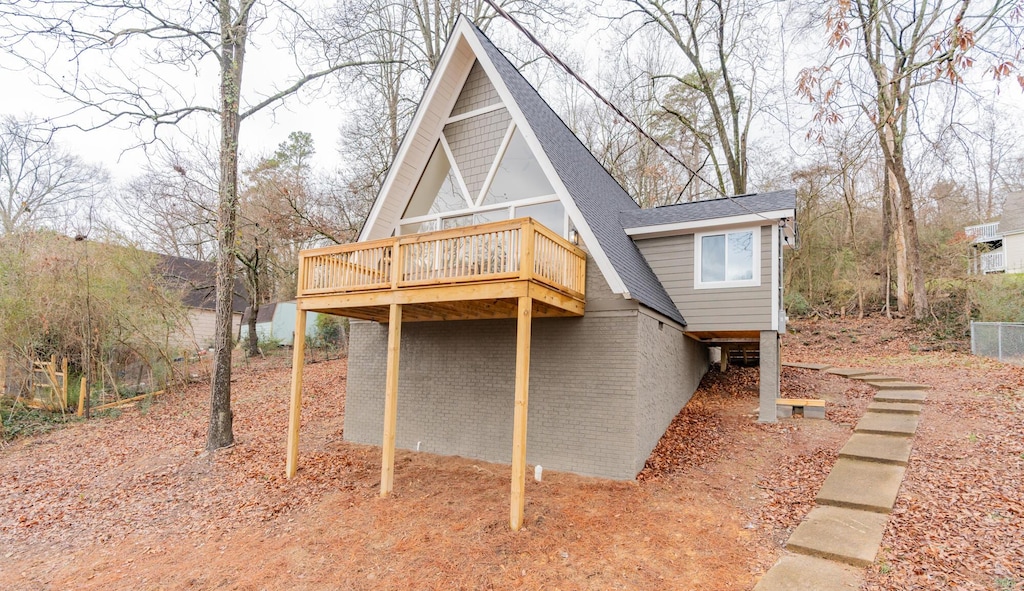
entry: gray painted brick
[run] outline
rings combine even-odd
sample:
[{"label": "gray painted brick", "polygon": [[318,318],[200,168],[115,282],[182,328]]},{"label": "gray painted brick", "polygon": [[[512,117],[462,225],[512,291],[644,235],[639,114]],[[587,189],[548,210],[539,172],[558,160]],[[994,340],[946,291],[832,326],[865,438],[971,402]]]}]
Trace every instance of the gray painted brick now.
[{"label": "gray painted brick", "polygon": [[[528,422],[527,461],[551,469],[619,479],[633,479],[672,419],[691,396],[707,366],[706,348],[685,336],[673,322],[660,322],[656,314],[642,308],[590,313],[581,318],[540,318],[533,321]],[[397,447],[444,454],[508,463],[511,458],[516,325],[514,320],[484,320],[476,321],[404,323],[399,378]],[[352,325],[344,433],[347,440],[377,445],[381,444],[387,331],[385,325],[358,321]],[[588,301],[615,298],[596,269],[588,263]]]}]

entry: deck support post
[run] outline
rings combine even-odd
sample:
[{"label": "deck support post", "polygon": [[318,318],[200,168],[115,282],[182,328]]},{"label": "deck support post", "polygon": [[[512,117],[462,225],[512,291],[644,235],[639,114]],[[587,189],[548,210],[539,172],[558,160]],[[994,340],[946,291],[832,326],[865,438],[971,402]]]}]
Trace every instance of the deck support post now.
[{"label": "deck support post", "polygon": [[297,306],[295,329],[293,340],[293,358],[288,438],[287,442],[286,477],[291,478],[295,475],[297,468],[300,423],[301,417],[302,386],[306,325],[306,311]]},{"label": "deck support post", "polygon": [[402,304],[390,304],[387,352],[387,364],[385,386],[385,397],[380,494],[381,498],[389,496],[393,487],[395,444],[397,421],[397,403],[402,315]]},{"label": "deck support post", "polygon": [[777,421],[777,414],[776,399],[781,397],[780,392],[781,366],[779,333],[775,331],[761,331],[759,347],[759,411],[758,422],[765,423],[773,423]]},{"label": "deck support post", "polygon": [[529,377],[532,319],[532,298],[527,296],[518,298],[514,415],[511,488],[510,526],[513,531],[518,531],[524,522],[525,501],[526,451]]}]

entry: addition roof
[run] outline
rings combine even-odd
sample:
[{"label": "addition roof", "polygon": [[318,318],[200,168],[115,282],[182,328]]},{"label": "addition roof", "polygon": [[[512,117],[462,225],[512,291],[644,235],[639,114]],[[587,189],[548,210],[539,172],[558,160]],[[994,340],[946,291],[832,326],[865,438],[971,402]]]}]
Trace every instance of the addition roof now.
[{"label": "addition roof", "polygon": [[649,209],[641,209],[620,214],[619,218],[623,228],[629,229],[704,221],[725,218],[731,218],[743,216],[766,216],[770,213],[776,213],[780,217],[785,217],[780,213],[795,210],[796,202],[795,190],[790,189],[779,191],[701,201],[689,202]]}]

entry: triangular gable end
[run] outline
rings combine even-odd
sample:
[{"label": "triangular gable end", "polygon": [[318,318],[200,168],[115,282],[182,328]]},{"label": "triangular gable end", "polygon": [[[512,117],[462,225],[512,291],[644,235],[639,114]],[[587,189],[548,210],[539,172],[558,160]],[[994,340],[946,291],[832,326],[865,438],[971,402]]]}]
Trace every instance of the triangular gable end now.
[{"label": "triangular gable end", "polygon": [[[519,167],[539,167],[544,177],[523,190],[538,192],[550,188],[564,207],[572,225],[580,235],[612,291],[630,298],[629,293],[584,216],[562,181],[526,117],[512,95],[469,21],[464,17],[459,18],[402,144],[360,236],[361,241],[384,238],[393,234],[402,219],[436,149],[443,149],[457,171],[463,187],[475,204],[501,202],[502,169],[518,154]],[[616,213],[606,212],[610,219],[617,223]],[[495,158],[502,146],[502,161]],[[472,144],[462,141],[473,136]]]}]

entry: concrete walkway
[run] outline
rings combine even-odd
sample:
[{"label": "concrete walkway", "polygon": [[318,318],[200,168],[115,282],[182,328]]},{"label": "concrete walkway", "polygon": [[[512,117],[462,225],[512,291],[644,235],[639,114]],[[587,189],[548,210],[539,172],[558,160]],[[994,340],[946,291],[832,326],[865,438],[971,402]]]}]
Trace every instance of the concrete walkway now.
[{"label": "concrete walkway", "polygon": [[[873,564],[905,473],[927,386],[905,382],[898,378],[861,368],[815,367],[828,373],[865,381],[878,390],[822,486],[816,498],[816,506],[793,532],[786,545],[786,552],[755,586],[755,591],[831,591],[859,589],[864,580],[864,568]],[[784,364],[788,366],[810,368],[813,364]]]}]

